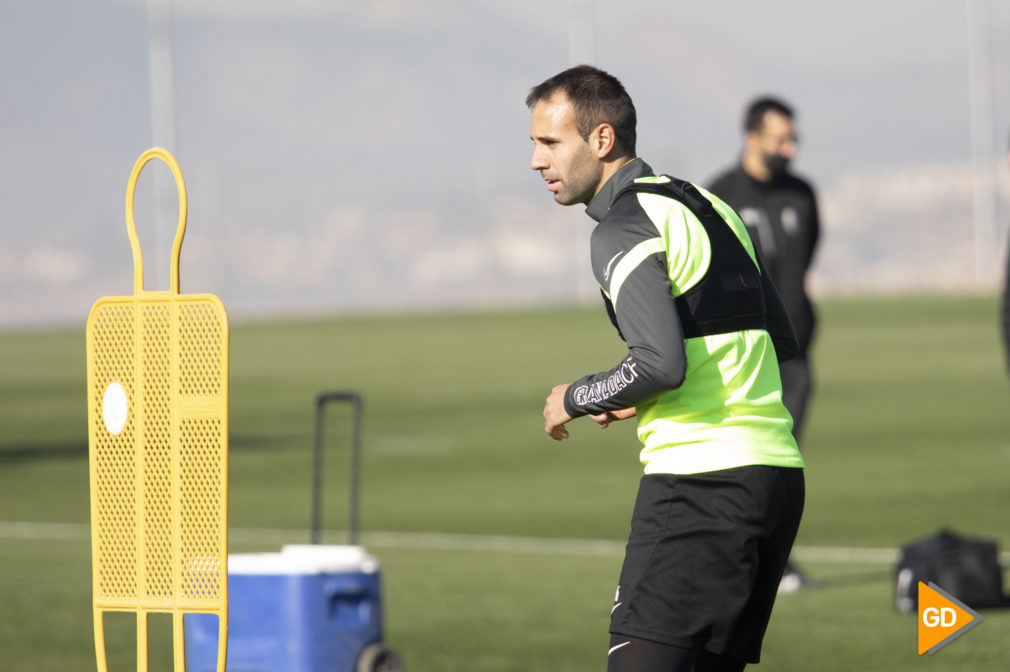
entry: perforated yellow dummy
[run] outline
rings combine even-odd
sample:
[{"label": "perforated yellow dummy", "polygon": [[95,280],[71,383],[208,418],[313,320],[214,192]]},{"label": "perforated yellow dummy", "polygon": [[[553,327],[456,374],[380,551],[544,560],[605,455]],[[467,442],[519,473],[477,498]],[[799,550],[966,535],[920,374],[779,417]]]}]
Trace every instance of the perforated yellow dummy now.
[{"label": "perforated yellow dummy", "polygon": [[[147,622],[149,612],[173,613],[174,670],[185,671],[183,613],[216,613],[220,623],[218,671],[225,670],[227,629],[228,322],[224,307],[216,295],[179,293],[179,257],[186,226],[187,204],[183,175],[173,156],[162,148],[151,148],[138,159],[128,181],[125,212],[134,265],[134,295],[100,298],[93,306],[87,322],[87,367],[95,644],[99,672],[107,671],[103,618],[107,611],[128,611],[137,613],[137,670],[148,670]],[[144,166],[156,157],[169,165],[179,193],[179,218],[172,251],[169,291],[145,291],[142,256],[134,220],[133,205],[137,181]]]}]

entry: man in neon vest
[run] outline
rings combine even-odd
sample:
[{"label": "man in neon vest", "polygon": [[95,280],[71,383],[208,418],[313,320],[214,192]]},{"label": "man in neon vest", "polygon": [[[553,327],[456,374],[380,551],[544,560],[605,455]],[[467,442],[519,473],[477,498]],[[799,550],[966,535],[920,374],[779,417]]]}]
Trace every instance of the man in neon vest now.
[{"label": "man in neon vest", "polygon": [[609,314],[628,351],[613,367],[554,387],[544,406],[545,430],[555,441],[569,438],[568,423],[587,414],[603,428],[616,421],[636,416],[644,468],[610,625],[608,672],[738,670],[757,661],[778,585],[801,519],[804,497],[803,462],[791,433],[792,421],[783,404],[778,362],[796,354],[796,339],[778,293],[760,263],[742,221],[724,202],[690,183],[654,173],[635,153],[636,119],[634,104],[617,78],[587,65],[557,74],[531,90],[526,102],[531,110],[532,169],[539,172],[556,201],[563,205],[582,204],[597,223],[591,238],[591,261]]}]

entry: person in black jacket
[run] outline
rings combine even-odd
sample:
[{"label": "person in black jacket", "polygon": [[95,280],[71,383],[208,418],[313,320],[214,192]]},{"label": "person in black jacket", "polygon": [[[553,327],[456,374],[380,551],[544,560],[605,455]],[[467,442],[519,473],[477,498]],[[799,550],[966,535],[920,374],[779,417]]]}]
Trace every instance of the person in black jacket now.
[{"label": "person in black jacket", "polygon": [[[797,336],[800,350],[795,358],[780,365],[784,402],[793,418],[793,434],[799,444],[809,398],[813,387],[809,351],[814,338],[816,320],[813,306],[806,289],[807,275],[812,263],[820,232],[820,225],[815,191],[808,181],[790,171],[789,165],[796,153],[798,142],[792,108],[779,98],[763,97],[755,100],[747,107],[744,120],[744,146],[739,164],[723,173],[712,182],[709,189],[735,209],[741,217],[783,300]],[[791,564],[783,578],[782,589],[787,592],[806,586],[810,581]]]}]

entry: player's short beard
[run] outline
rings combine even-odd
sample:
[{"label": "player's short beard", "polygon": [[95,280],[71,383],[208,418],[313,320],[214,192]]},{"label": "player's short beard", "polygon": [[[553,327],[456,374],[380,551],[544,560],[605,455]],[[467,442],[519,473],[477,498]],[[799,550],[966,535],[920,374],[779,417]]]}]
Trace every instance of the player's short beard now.
[{"label": "player's short beard", "polygon": [[766,154],[764,157],[764,162],[767,169],[771,174],[772,177],[778,177],[784,174],[788,171],[790,160],[789,158],[776,153],[777,154]]},{"label": "player's short beard", "polygon": [[581,161],[573,162],[571,168],[562,183],[562,190],[555,195],[556,202],[563,205],[572,205],[578,203],[588,204],[595,194],[601,178],[602,169],[599,163],[589,156],[586,148],[587,156]]}]

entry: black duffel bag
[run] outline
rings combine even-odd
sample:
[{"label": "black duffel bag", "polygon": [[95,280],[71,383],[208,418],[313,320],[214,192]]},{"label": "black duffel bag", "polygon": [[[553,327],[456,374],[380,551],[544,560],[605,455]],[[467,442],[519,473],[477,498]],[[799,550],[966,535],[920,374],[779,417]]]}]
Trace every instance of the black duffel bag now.
[{"label": "black duffel bag", "polygon": [[962,537],[948,530],[941,530],[936,536],[915,541],[903,546],[895,572],[896,597],[895,606],[899,612],[906,613],[918,611],[918,582],[928,583],[932,582],[973,609],[1005,606],[1007,602],[1003,592],[1003,577],[999,559],[998,545],[992,541]]}]

